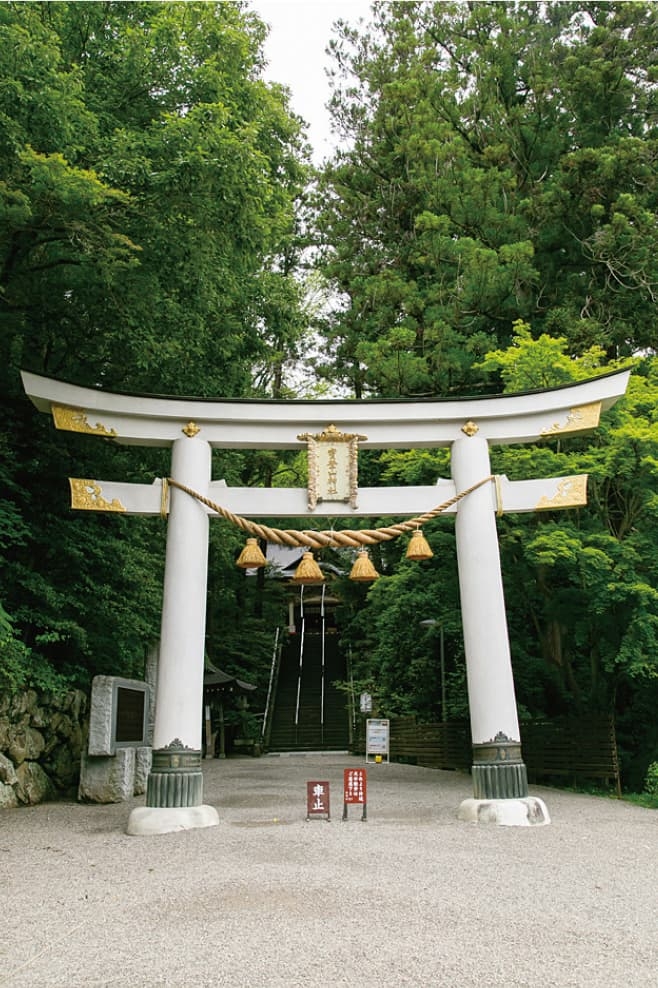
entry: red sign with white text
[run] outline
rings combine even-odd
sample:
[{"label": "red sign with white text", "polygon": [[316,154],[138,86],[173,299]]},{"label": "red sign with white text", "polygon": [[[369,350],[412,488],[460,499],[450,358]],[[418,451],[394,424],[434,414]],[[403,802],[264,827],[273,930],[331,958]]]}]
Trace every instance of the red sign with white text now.
[{"label": "red sign with white text", "polygon": [[344,804],[364,804],[367,802],[366,795],[366,770],[361,768],[344,769]]},{"label": "red sign with white text", "polygon": [[329,781],[307,781],[307,819],[314,815],[325,815],[328,819],[330,815],[329,788]]}]

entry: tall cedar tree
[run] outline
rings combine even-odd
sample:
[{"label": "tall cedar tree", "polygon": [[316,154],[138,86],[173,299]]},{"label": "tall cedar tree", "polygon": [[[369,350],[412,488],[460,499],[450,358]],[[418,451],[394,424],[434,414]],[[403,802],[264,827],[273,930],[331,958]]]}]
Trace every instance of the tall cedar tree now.
[{"label": "tall cedar tree", "polygon": [[473,367],[490,350],[510,344],[514,319],[530,321],[534,332],[565,336],[574,355],[597,343],[613,358],[655,345],[654,313],[658,287],[658,237],[655,220],[658,192],[657,68],[658,10],[646,3],[400,3],[375,3],[373,26],[362,34],[343,26],[333,48],[335,67],[332,115],[345,144],[323,171],[318,208],[319,235],[324,246],[324,272],[343,302],[322,327],[335,361],[322,369],[355,395],[418,396],[481,391],[481,376]]}]

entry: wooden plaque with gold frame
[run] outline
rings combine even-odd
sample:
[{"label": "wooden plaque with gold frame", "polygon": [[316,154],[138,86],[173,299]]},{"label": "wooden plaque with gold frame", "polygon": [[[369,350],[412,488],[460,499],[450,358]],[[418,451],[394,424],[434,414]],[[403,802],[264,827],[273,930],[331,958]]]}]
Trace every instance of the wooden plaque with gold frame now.
[{"label": "wooden plaque with gold frame", "polygon": [[314,511],[318,503],[334,502],[347,503],[355,510],[357,506],[358,490],[358,443],[368,438],[363,435],[342,433],[333,425],[329,425],[322,433],[313,435],[308,433],[300,434],[297,439],[307,442],[308,454],[308,509]]}]

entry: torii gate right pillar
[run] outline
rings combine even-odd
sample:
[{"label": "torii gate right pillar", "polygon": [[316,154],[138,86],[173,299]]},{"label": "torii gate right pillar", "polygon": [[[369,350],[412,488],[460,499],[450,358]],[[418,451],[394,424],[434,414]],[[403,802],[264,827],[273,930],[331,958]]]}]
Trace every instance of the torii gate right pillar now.
[{"label": "torii gate right pillar", "polygon": [[[527,772],[522,757],[496,526],[490,487],[486,484],[462,500],[458,507],[455,528],[473,751],[473,780],[474,798],[465,800],[460,806],[459,815],[461,819],[517,825],[545,824],[551,822],[543,800],[528,796]],[[491,473],[487,440],[473,435],[466,435],[452,445],[452,474],[457,490],[464,490]]]}]

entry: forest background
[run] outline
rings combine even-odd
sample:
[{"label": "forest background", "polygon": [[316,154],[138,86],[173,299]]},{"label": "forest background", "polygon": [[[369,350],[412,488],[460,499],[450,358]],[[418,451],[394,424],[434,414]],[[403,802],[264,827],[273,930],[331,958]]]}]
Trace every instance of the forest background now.
[{"label": "forest background", "polygon": [[[658,8],[650,3],[376,3],[369,26],[338,25],[331,43],[333,71],[332,117],[341,148],[319,168],[312,166],[303,121],[291,111],[288,92],[263,75],[264,24],[244,3],[7,3],[0,9],[0,688],[87,686],[94,674],[143,675],[145,653],[158,639],[166,523],[156,519],[70,512],[68,476],[147,482],[168,473],[168,453],[57,432],[22,393],[20,369],[112,391],[220,397],[457,397],[547,388],[631,365],[630,388],[591,436],[492,449],[492,470],[516,479],[587,472],[589,504],[578,510],[498,520],[517,699],[523,717],[614,712],[625,786],[637,789],[658,752],[658,377],[656,310],[658,287]],[[381,713],[436,718],[440,699],[436,635],[444,629],[450,717],[464,716],[467,705],[453,523],[440,518],[425,530],[435,556],[420,566],[404,560],[405,545],[389,542],[372,553],[381,576],[369,589],[338,579],[342,641],[352,652],[356,687],[374,690]],[[234,564],[241,538],[227,523],[211,524],[207,653],[213,663],[266,689],[274,629],[286,621],[281,581],[246,577]],[[369,485],[431,483],[450,474],[447,451],[373,451],[361,455],[360,482]],[[213,475],[241,485],[305,485],[303,454],[214,452]],[[347,570],[349,560],[327,553],[325,560]],[[420,617],[438,622],[428,630],[418,627]]]}]

